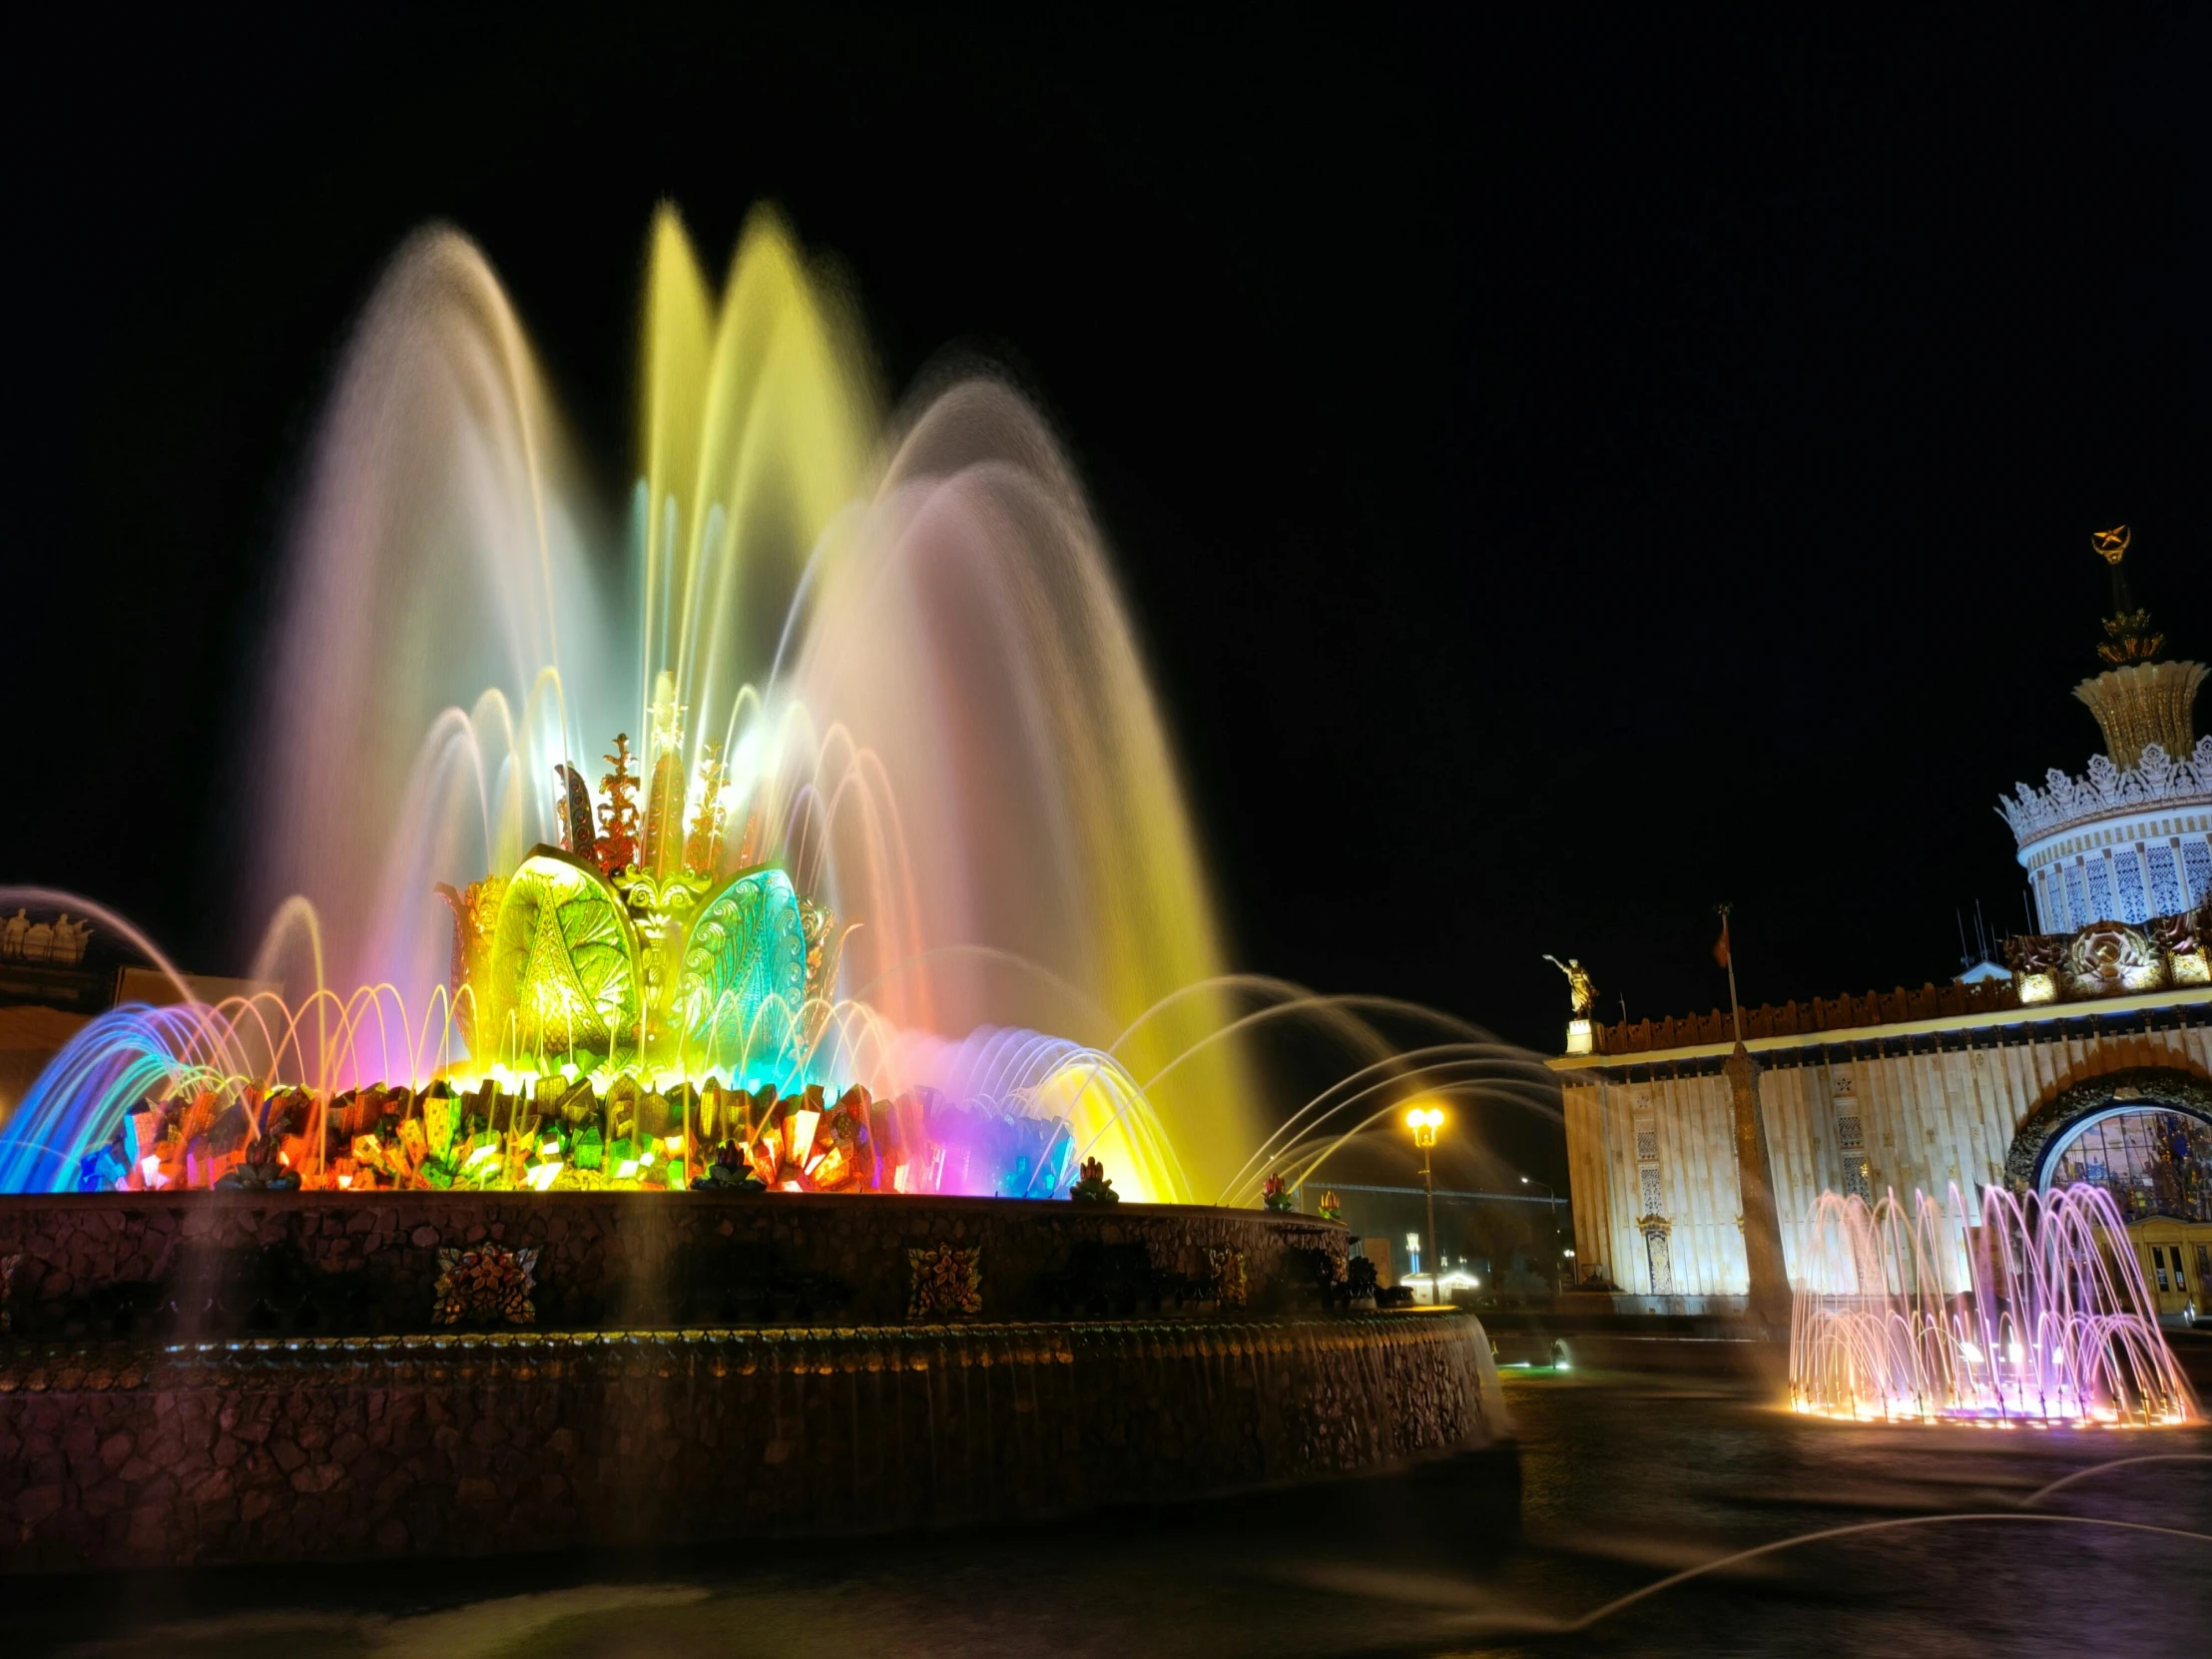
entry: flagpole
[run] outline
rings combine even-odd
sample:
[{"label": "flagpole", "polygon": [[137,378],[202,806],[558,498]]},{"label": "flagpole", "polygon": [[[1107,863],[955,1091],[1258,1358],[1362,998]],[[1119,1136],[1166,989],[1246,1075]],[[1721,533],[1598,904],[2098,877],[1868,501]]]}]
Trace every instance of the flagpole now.
[{"label": "flagpole", "polygon": [[1722,947],[1724,964],[1727,970],[1731,996],[1732,1025],[1736,1042],[1741,1043],[1743,1039],[1740,1005],[1733,965],[1733,953],[1729,922],[1732,904],[1724,902],[1717,906],[1723,921]]},{"label": "flagpole", "polygon": [[1734,970],[1729,903],[1716,905],[1724,930],[1714,952],[1728,972],[1735,1045],[1723,1069],[1730,1087],[1746,1272],[1746,1307],[1756,1322],[1772,1330],[1788,1330],[1793,1305],[1771,1171],[1772,1158],[1757,1086],[1757,1069],[1743,1041],[1740,1000]]}]

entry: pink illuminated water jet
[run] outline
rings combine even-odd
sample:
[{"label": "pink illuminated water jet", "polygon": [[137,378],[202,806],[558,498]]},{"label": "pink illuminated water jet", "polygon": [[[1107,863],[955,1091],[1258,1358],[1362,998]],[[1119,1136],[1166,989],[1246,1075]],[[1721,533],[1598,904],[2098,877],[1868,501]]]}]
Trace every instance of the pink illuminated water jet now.
[{"label": "pink illuminated water jet", "polygon": [[2117,1211],[2101,1187],[2079,1185],[2021,1197],[1992,1186],[1971,1217],[1954,1186],[1945,1206],[1917,1191],[1909,1205],[1892,1193],[1872,1208],[1860,1197],[1823,1194],[1812,1219],[1803,1281],[1795,1294],[1790,1357],[1790,1400],[1797,1410],[1863,1421],[1959,1420],[2008,1424],[2157,1425],[2197,1420],[2200,1409],[2156,1322],[2153,1302]]}]

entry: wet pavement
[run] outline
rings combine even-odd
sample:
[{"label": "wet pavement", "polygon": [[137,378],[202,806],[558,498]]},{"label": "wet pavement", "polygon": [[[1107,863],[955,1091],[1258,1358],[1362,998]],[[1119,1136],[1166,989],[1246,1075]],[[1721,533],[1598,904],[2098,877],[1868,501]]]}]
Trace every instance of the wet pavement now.
[{"label": "wet pavement", "polygon": [[[1746,1385],[1708,1380],[1507,1371],[1519,1451],[1386,1479],[1004,1531],[893,1540],[796,1541],[609,1558],[240,1569],[140,1577],[0,1581],[0,1645],[8,1652],[239,1659],[331,1655],[687,1659],[694,1655],[1178,1655],[1708,1654],[2201,1654],[2212,1650],[2212,1430],[2096,1431],[1856,1426],[1792,1417]],[[1837,1527],[1882,1529],[1802,1543],[1687,1580],[1575,1627],[1622,1597],[1733,1553]],[[2044,1492],[2050,1483],[2115,1459],[2148,1457]]]}]

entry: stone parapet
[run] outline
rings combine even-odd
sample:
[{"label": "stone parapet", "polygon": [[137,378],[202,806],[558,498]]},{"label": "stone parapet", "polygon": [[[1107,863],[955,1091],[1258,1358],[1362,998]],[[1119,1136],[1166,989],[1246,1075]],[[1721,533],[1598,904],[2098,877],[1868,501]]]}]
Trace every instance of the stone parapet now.
[{"label": "stone parapet", "polygon": [[1486,1337],[1474,1318],[1441,1312],[1250,1321],[1131,1321],[246,1340],[226,1343],[0,1342],[0,1571],[113,1570],[224,1562],[479,1554],[662,1542],[852,1534],[1033,1518],[1106,1504],[1185,1498],[1353,1473],[1481,1447],[1507,1431]]},{"label": "stone parapet", "polygon": [[[0,1262],[17,1257],[0,1308],[18,1334],[209,1336],[399,1333],[432,1330],[441,1250],[486,1246],[534,1253],[534,1324],[555,1329],[636,1329],[678,1324],[899,1321],[908,1315],[913,1287],[909,1250],[978,1249],[981,1318],[1038,1318],[1083,1311],[1126,1313],[1202,1305],[1222,1264],[1234,1260],[1252,1307],[1283,1306],[1290,1291],[1305,1291],[1318,1258],[1344,1258],[1347,1230],[1312,1217],[1198,1207],[923,1197],[783,1194],[238,1193],[0,1196]],[[1148,1283],[1079,1284],[1084,1263],[1134,1252]]]}]

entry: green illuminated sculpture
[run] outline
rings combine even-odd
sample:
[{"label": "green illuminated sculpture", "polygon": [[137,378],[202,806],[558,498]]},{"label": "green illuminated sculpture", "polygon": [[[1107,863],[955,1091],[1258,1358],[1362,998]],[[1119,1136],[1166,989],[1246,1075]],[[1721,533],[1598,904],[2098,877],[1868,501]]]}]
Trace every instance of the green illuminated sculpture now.
[{"label": "green illuminated sculpture", "polygon": [[551,1071],[572,1060],[581,1071],[636,1063],[644,989],[637,936],[622,900],[601,870],[553,847],[538,845],[508,879],[494,920],[482,980],[473,980],[478,1046],[518,1070]]},{"label": "green illuminated sculpture", "polygon": [[668,706],[665,687],[655,706],[654,788],[639,836],[627,738],[618,739],[601,814],[606,833],[593,837],[575,769],[558,768],[560,819],[570,848],[536,845],[509,876],[488,876],[463,891],[439,888],[454,912],[453,995],[458,1022],[477,1060],[523,1073],[724,1072],[730,1076],[784,1072],[818,1025],[832,972],[829,913],[799,893],[786,869],[762,864],[722,877],[724,774],[711,747],[700,772],[702,800],[686,833],[680,753],[682,711]]}]

